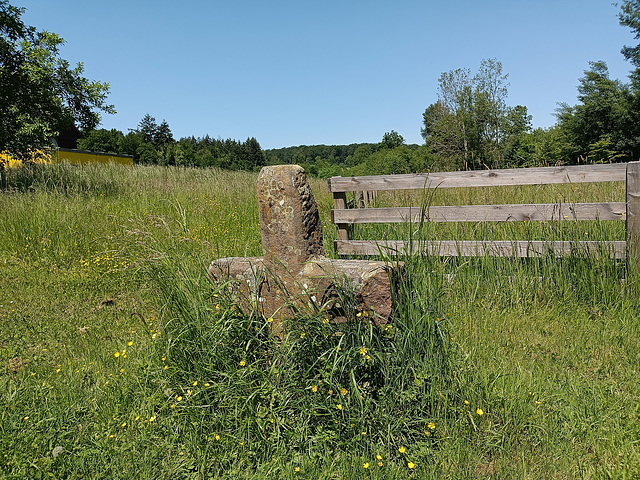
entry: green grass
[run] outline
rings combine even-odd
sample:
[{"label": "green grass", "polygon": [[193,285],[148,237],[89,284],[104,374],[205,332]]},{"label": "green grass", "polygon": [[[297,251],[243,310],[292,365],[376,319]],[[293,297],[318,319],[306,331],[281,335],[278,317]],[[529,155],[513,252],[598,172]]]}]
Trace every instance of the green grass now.
[{"label": "green grass", "polygon": [[[0,478],[180,478],[193,479],[226,478],[637,478],[640,474],[640,417],[638,276],[622,262],[605,258],[477,259],[404,258],[407,274],[399,286],[398,308],[391,328],[369,324],[351,312],[352,323],[329,324],[322,315],[291,319],[285,340],[273,339],[266,319],[241,316],[205,274],[214,257],[261,255],[254,174],[213,170],[102,166],[73,167],[56,165],[9,171],[10,190],[0,194]],[[440,192],[432,203],[489,203],[621,200],[623,186],[606,185]],[[473,226],[473,237],[489,234],[498,239],[521,235],[568,238],[623,239],[625,234],[615,222],[592,222],[587,225]],[[328,219],[332,202],[324,181],[311,182],[320,207],[327,248],[336,234]],[[390,229],[361,232],[373,237]]]}]

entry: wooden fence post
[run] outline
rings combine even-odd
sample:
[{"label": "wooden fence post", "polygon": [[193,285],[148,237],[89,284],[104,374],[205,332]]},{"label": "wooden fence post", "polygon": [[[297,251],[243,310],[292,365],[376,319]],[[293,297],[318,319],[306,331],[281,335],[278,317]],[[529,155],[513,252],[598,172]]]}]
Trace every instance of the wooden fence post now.
[{"label": "wooden fence post", "polygon": [[[345,192],[333,192],[334,202],[334,209],[347,209],[347,201]],[[336,224],[337,230],[337,240],[349,240],[348,224]],[[333,217],[331,221],[335,223]]]},{"label": "wooden fence post", "polygon": [[640,237],[640,162],[636,161],[627,163],[626,182],[626,230],[627,250],[629,258],[635,258],[636,267],[640,272],[640,252],[638,248]]}]

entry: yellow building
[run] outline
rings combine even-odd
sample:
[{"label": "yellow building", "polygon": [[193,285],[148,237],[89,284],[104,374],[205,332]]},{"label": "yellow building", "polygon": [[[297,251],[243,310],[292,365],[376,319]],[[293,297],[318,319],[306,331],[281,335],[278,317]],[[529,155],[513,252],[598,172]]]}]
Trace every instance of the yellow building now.
[{"label": "yellow building", "polygon": [[[93,152],[62,148],[58,148],[54,150],[37,150],[29,155],[28,160],[37,163],[47,164],[54,163],[67,163],[75,165],[93,163],[102,163],[107,164],[112,163],[126,165],[133,165],[133,156],[97,152]],[[14,158],[6,153],[0,153],[0,163],[10,168],[21,165],[22,161]]]},{"label": "yellow building", "polygon": [[80,164],[95,163],[102,163],[107,164],[112,163],[124,165],[133,165],[133,156],[107,153],[85,151],[72,149],[59,148],[55,151],[53,161],[56,163],[67,163],[76,165]]}]

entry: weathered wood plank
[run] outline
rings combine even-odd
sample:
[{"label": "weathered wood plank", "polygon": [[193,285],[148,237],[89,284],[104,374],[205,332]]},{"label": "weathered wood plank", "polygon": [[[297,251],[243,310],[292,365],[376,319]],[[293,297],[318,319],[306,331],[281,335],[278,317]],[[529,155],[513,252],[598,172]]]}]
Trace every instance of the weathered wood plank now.
[{"label": "weathered wood plank", "polygon": [[[378,255],[382,253],[404,253],[413,254],[422,251],[430,255],[443,256],[490,256],[528,258],[544,256],[552,251],[557,255],[579,254],[602,255],[607,255],[617,259],[624,259],[626,255],[626,241],[578,241],[574,242],[564,241],[436,241],[408,243],[403,241],[374,241],[352,240],[350,241],[336,241],[336,252],[341,255]],[[407,251],[410,247],[412,251]]]},{"label": "weathered wood plank", "polygon": [[610,202],[606,203],[546,204],[475,205],[449,206],[432,206],[427,208],[413,207],[401,207],[358,209],[332,209],[332,222],[340,224],[350,223],[354,224],[365,223],[397,223],[408,222],[417,223],[421,221],[444,222],[485,222],[524,221],[593,220],[624,220],[626,216],[626,204],[622,202]]},{"label": "weathered wood plank", "polygon": [[[337,232],[337,240],[349,240],[348,229],[348,225],[343,222],[335,222],[332,218],[332,223],[336,224]],[[334,207],[339,210],[346,209],[347,205],[346,193],[342,192],[337,192],[333,194],[334,200]]]},{"label": "weathered wood plank", "polygon": [[640,251],[639,247],[640,243],[640,162],[630,162],[627,167],[626,186],[627,214],[627,239],[630,258],[635,257],[636,267],[640,271]]},{"label": "weathered wood plank", "polygon": [[349,177],[333,177],[328,180],[329,192],[398,190],[409,189],[439,188],[475,187],[498,186],[602,182],[625,181],[627,163],[613,164],[547,167],[449,172],[439,172],[416,174]]}]

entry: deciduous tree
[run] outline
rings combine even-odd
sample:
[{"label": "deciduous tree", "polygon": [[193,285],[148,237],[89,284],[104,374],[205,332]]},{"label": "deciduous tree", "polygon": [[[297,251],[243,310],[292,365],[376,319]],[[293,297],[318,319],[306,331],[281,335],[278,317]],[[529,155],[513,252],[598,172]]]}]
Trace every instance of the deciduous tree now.
[{"label": "deciduous tree", "polygon": [[60,57],[60,48],[65,41],[56,34],[45,31],[37,31],[35,27],[25,25],[21,17],[25,10],[11,5],[5,0],[0,0],[0,150],[19,156],[25,154],[31,149],[49,146],[52,137],[74,125],[85,130],[93,129],[100,121],[100,112],[115,113],[114,106],[107,104],[109,84],[89,80],[83,76],[83,66],[80,62],[74,69],[68,62]]}]

